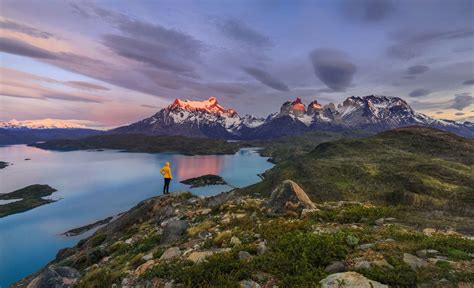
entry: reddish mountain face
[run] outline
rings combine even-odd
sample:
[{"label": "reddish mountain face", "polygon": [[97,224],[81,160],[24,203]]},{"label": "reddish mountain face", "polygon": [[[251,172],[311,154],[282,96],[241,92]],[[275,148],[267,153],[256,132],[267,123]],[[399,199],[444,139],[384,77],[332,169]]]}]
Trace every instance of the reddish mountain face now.
[{"label": "reddish mountain face", "polygon": [[177,98],[173,103],[168,106],[168,110],[179,110],[194,111],[198,111],[210,113],[225,114],[232,116],[236,115],[238,113],[232,109],[226,109],[219,104],[217,98],[211,97],[206,100],[202,101],[181,100]]}]

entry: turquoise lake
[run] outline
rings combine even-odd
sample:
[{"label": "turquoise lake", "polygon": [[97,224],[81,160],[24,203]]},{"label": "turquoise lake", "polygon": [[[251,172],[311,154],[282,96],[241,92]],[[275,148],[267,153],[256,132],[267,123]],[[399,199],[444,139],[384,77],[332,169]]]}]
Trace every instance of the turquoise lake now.
[{"label": "turquoise lake", "polygon": [[174,179],[170,186],[170,191],[190,191],[197,195],[207,196],[230,190],[228,186],[211,186],[191,189],[186,185],[179,183],[181,180],[206,174],[216,174],[222,176],[231,186],[244,187],[260,181],[258,174],[274,166],[265,157],[261,157],[254,149],[243,149],[233,155],[187,156],[169,153],[152,154],[111,151],[80,151],[64,152],[48,151],[22,145],[0,147],[0,160],[14,164],[0,170],[0,193],[7,193],[34,184],[47,184],[58,190],[50,197],[59,201],[21,213],[0,218],[0,287],[5,287],[27,275],[36,271],[55,258],[57,250],[75,245],[79,240],[90,235],[93,231],[74,237],[61,236],[62,232],[126,211],[144,199],[162,194],[163,179],[159,171],[166,161],[171,162]]}]

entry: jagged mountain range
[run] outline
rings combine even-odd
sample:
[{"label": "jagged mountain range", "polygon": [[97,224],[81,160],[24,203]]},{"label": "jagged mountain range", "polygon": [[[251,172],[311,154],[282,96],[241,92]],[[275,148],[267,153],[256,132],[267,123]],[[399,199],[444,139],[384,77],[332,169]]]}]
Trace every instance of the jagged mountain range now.
[{"label": "jagged mountain range", "polygon": [[284,103],[279,112],[273,113],[265,118],[258,118],[250,115],[240,116],[235,110],[222,107],[216,98],[212,97],[204,101],[193,101],[176,99],[171,105],[158,111],[155,115],[127,126],[123,126],[109,131],[111,133],[137,133],[155,135],[175,135],[231,139],[264,139],[299,134],[310,131],[331,131],[360,130],[372,132],[376,132],[413,125],[420,125],[449,131],[465,137],[474,138],[474,123],[435,119],[414,110],[402,98],[374,95],[361,97],[351,96],[337,106],[332,103],[324,105],[314,101],[306,105],[298,98]]}]

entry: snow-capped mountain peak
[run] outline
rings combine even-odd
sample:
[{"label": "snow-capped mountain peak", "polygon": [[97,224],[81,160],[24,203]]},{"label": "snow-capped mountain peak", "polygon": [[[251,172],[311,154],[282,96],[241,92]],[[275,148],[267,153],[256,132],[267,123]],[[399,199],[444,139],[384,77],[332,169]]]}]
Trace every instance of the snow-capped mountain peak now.
[{"label": "snow-capped mountain peak", "polygon": [[129,133],[133,132],[160,135],[204,136],[218,138],[235,138],[241,135],[241,129],[248,129],[256,127],[263,124],[263,119],[259,119],[248,115],[242,117],[233,109],[228,109],[221,106],[216,97],[211,97],[203,101],[197,101],[176,99],[167,107],[159,111],[151,117],[135,123],[112,130],[112,132],[124,132]]},{"label": "snow-capped mountain peak", "polygon": [[9,120],[11,121],[6,121],[0,122],[0,128],[9,129],[86,129],[86,126],[75,123],[70,120],[53,119],[47,118],[48,119],[30,120],[25,120],[19,121],[15,119]]}]

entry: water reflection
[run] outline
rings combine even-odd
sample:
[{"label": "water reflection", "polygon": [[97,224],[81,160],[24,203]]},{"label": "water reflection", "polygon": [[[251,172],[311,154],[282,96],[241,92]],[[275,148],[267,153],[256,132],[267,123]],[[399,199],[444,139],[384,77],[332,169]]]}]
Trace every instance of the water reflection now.
[{"label": "water reflection", "polygon": [[218,175],[222,172],[223,166],[225,161],[223,156],[212,155],[198,156],[192,156],[174,155],[172,162],[172,166],[175,170],[175,178],[180,181],[191,178],[207,174],[213,174]]}]

